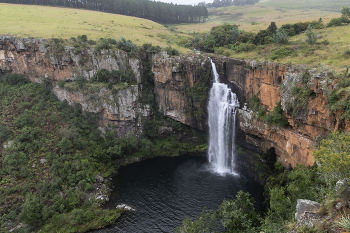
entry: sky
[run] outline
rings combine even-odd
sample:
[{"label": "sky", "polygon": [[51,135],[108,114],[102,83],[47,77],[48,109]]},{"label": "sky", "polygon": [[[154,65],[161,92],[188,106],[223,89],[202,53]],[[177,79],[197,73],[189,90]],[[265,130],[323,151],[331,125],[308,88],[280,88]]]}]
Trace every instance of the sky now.
[{"label": "sky", "polygon": [[[191,5],[196,4],[196,5],[200,2],[204,1],[205,0],[155,0],[158,1],[169,3],[178,4],[178,5],[181,4]],[[206,1],[207,2],[211,2],[211,0],[210,1]]]}]

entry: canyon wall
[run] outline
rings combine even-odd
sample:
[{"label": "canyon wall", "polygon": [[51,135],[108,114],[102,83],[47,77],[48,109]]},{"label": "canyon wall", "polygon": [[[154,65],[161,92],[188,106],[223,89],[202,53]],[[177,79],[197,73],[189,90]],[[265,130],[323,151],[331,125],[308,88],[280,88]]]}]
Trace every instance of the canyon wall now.
[{"label": "canyon wall", "polygon": [[[317,140],[326,136],[329,131],[340,129],[348,129],[349,125],[338,116],[330,113],[326,107],[327,103],[323,88],[333,88],[334,83],[328,83],[327,72],[308,68],[303,66],[291,66],[268,62],[260,62],[249,60],[239,60],[221,56],[213,57],[222,82],[226,82],[238,96],[241,106],[239,110],[237,123],[242,133],[237,136],[240,142],[245,142],[257,147],[262,152],[274,146],[279,161],[285,166],[301,164],[313,165],[312,148]],[[9,36],[0,36],[0,77],[8,73],[19,73],[35,82],[44,82],[47,78],[52,82],[54,92],[61,101],[66,100],[70,104],[78,103],[82,105],[83,110],[100,114],[100,129],[111,124],[115,125],[118,136],[123,137],[131,131],[142,132],[141,118],[152,116],[152,107],[142,102],[145,85],[143,81],[143,68],[142,54],[132,58],[124,51],[106,50],[96,51],[92,48],[86,48],[79,52],[73,47],[66,47],[59,53],[48,45],[47,41],[43,39],[20,39]],[[152,86],[153,98],[156,105],[154,109],[168,117],[199,130],[208,131],[207,120],[207,107],[208,95],[211,84],[211,65],[207,55],[189,54],[173,57],[163,52],[152,56],[151,66],[153,75]],[[301,74],[307,72],[311,78],[309,87],[315,95],[307,101],[303,112],[293,116],[285,106],[285,101],[292,97],[280,90],[281,85],[287,86],[297,82],[299,86]],[[110,86],[106,84],[88,82],[82,89],[76,82],[77,77],[83,77],[88,80],[92,80],[100,69],[127,71],[132,70],[135,76],[135,82],[131,84],[121,83]],[[283,114],[288,120],[291,126],[286,128],[270,125],[260,119],[249,109],[250,101],[253,96],[258,97],[262,107],[271,112],[280,100],[284,109]],[[60,87],[57,84],[59,80],[65,81],[65,85]]]},{"label": "canyon wall", "polygon": [[[100,114],[99,124],[101,131],[106,126],[113,124],[118,136],[123,137],[131,131],[138,133],[142,133],[141,116],[150,116],[150,110],[148,105],[141,105],[139,99],[141,96],[141,73],[142,69],[141,62],[135,58],[129,58],[127,53],[120,51],[114,51],[108,50],[96,51],[92,48],[86,48],[79,52],[73,47],[64,47],[64,51],[59,53],[55,49],[51,49],[46,40],[42,39],[15,38],[11,36],[0,36],[0,77],[8,73],[15,73],[20,74],[34,82],[41,83],[49,79],[54,92],[60,101],[66,100],[71,106],[75,103],[80,103],[84,111]],[[83,77],[87,80],[91,80],[99,69],[115,70],[119,70],[125,73],[129,70],[133,71],[136,82],[132,85],[121,83],[112,86],[112,89],[107,86],[100,83],[86,83],[83,87],[78,85],[74,82],[76,78]],[[57,84],[59,80],[65,81],[64,86],[59,87]]]}]

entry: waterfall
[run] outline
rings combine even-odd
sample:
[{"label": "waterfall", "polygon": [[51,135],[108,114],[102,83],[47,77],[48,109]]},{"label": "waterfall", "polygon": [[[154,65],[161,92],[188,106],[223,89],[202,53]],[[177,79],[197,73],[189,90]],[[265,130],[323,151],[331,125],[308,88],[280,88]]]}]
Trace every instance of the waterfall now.
[{"label": "waterfall", "polygon": [[209,134],[210,136],[208,153],[209,161],[214,167],[216,172],[221,173],[234,173],[235,141],[235,123],[236,109],[239,105],[236,94],[231,92],[231,89],[225,84],[220,82],[216,67],[212,60],[209,57],[212,67],[213,81],[213,85],[210,92],[208,108],[209,120]]}]

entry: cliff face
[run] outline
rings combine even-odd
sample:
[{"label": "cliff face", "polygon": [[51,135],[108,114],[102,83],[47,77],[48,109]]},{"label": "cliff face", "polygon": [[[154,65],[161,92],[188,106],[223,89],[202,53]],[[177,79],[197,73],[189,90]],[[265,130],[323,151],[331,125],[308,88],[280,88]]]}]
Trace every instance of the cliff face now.
[{"label": "cliff face", "polygon": [[[73,47],[64,47],[64,52],[58,53],[47,45],[47,41],[43,39],[19,39],[9,36],[0,36],[0,76],[10,72],[21,74],[34,82],[41,83],[46,79],[50,80],[55,94],[61,101],[66,100],[71,106],[75,103],[80,103],[84,111],[101,114],[99,123],[102,131],[104,126],[111,124],[115,125],[118,136],[123,137],[131,131],[141,133],[142,128],[140,124],[140,116],[149,116],[150,113],[149,106],[144,106],[139,103],[140,94],[141,72],[142,68],[141,63],[138,59],[133,58],[129,58],[125,52],[104,50],[105,51],[95,51],[91,48],[87,48],[81,52],[77,53]],[[73,82],[78,76],[82,76],[88,80],[92,79],[98,70],[103,68],[109,70],[119,70],[125,72],[130,69],[134,72],[137,85],[118,84],[114,92],[108,89],[106,85],[88,83],[83,86],[79,87]],[[59,80],[67,81],[64,87],[58,87],[57,82]]]},{"label": "cliff face", "polygon": [[[275,63],[264,63],[248,60],[244,61],[220,56],[213,58],[222,82],[227,83],[238,96],[241,104],[239,111],[237,125],[246,134],[236,136],[264,151],[274,146],[279,160],[286,166],[294,166],[301,163],[309,165],[313,164],[312,149],[316,139],[322,139],[330,130],[348,129],[350,124],[341,120],[339,116],[331,114],[326,107],[327,103],[325,93],[325,88],[332,89],[334,84],[327,81],[327,72],[315,70],[308,70],[304,67],[287,66]],[[0,76],[10,72],[22,74],[34,82],[42,82],[45,77],[50,79],[55,93],[60,100],[66,100],[70,104],[78,103],[82,105],[84,111],[100,114],[100,127],[113,123],[116,127],[117,134],[122,137],[131,131],[142,132],[141,116],[151,116],[150,106],[142,104],[143,85],[142,80],[143,69],[141,59],[131,58],[124,52],[107,50],[97,51],[91,48],[87,48],[80,52],[70,47],[65,47],[64,52],[58,53],[47,45],[47,40],[25,39],[18,39],[8,36],[0,36]],[[207,105],[209,89],[211,85],[211,65],[207,55],[188,54],[177,57],[171,57],[164,53],[152,56],[153,88],[153,93],[156,105],[159,111],[168,117],[197,129],[208,131],[207,120]],[[79,75],[91,80],[98,70],[103,68],[109,70],[133,71],[136,81],[136,85],[119,84],[111,89],[107,85],[90,83],[78,88],[74,81]],[[288,120],[292,127],[286,128],[276,127],[258,119],[255,113],[244,106],[254,95],[258,97],[262,106],[268,111],[272,111],[278,102],[282,102],[283,114]],[[307,85],[314,95],[308,99],[301,111],[293,114],[287,104],[293,97],[290,93],[291,85],[302,86],[302,74],[306,71],[310,79]],[[56,85],[58,80],[66,80],[64,88]]]},{"label": "cliff face", "polygon": [[206,130],[207,126],[207,102],[209,89],[211,78],[211,65],[207,56],[197,55],[193,54],[189,55],[184,55],[180,57],[170,57],[166,54],[155,55],[153,58],[153,64],[152,68],[154,75],[154,81],[155,85],[154,90],[156,101],[160,111],[166,116],[197,129],[202,130]]},{"label": "cliff face", "polygon": [[[241,130],[247,133],[246,138],[247,142],[259,147],[263,152],[274,146],[278,159],[285,166],[301,164],[312,165],[314,161],[312,154],[312,150],[317,140],[321,139],[326,136],[329,131],[348,128],[348,124],[341,120],[339,116],[331,114],[327,108],[327,102],[324,88],[333,88],[333,83],[327,83],[327,72],[321,71],[314,69],[309,70],[305,67],[288,66],[269,62],[264,63],[248,60],[244,61],[222,57],[215,58],[217,68],[228,83],[232,85],[232,89],[238,94],[243,108],[239,110],[238,124]],[[258,120],[255,113],[243,106],[243,102],[248,102],[254,94],[258,97],[263,107],[269,111],[273,110],[277,102],[281,101],[284,115],[288,120],[292,127],[286,128],[278,127],[270,125],[263,121]],[[305,99],[306,103],[301,110],[295,114],[291,113],[286,103],[293,97],[290,93],[290,88],[294,85],[298,87],[303,86],[302,79],[303,73],[306,73],[310,80],[306,85],[314,95]]]}]

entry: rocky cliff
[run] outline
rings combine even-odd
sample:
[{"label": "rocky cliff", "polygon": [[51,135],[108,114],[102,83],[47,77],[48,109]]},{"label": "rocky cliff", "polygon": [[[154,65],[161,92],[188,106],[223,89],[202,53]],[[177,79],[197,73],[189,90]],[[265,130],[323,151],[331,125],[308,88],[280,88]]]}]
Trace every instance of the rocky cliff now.
[{"label": "rocky cliff", "polygon": [[[286,166],[294,166],[301,163],[309,165],[313,164],[312,150],[314,143],[326,135],[329,131],[349,127],[340,117],[330,113],[326,106],[327,104],[325,90],[333,88],[334,84],[328,81],[326,71],[311,69],[301,66],[292,66],[247,60],[244,61],[220,56],[213,58],[222,81],[228,84],[238,96],[241,104],[239,111],[238,126],[246,135],[239,135],[240,139],[251,144],[264,151],[274,146],[279,160]],[[151,106],[142,104],[142,99],[144,84],[142,80],[143,75],[142,58],[131,58],[126,52],[108,50],[96,51],[92,48],[86,48],[82,51],[77,52],[75,47],[66,47],[58,53],[54,47],[48,45],[47,40],[27,39],[20,39],[8,36],[0,36],[0,76],[10,72],[22,74],[31,80],[37,82],[42,82],[49,79],[53,85],[53,91],[60,100],[67,100],[69,104],[80,103],[85,111],[100,114],[100,127],[113,123],[118,134],[121,138],[131,131],[142,132],[141,116],[151,116]],[[171,57],[164,53],[153,55],[151,65],[153,76],[153,97],[156,105],[155,109],[168,117],[197,129],[207,131],[207,108],[208,94],[211,82],[211,66],[207,55],[189,54],[176,57]],[[120,83],[111,87],[100,83],[87,83],[83,88],[74,82],[77,77],[83,77],[88,80],[92,80],[100,69],[119,70],[125,73],[131,69],[135,75],[135,81],[133,85]],[[286,128],[270,125],[260,119],[249,108],[250,101],[253,96],[257,96],[262,107],[268,111],[272,111],[278,102],[282,102],[283,114],[288,120],[291,126]],[[306,85],[311,91],[312,97],[307,97],[305,102],[300,111],[292,112],[289,106],[295,96],[291,95],[291,87]],[[62,87],[57,85],[58,80],[63,80],[67,83]],[[309,78],[308,83],[304,83],[303,76],[306,72]]]},{"label": "rocky cliff", "polygon": [[[281,101],[283,110],[283,114],[288,120],[292,127],[279,127],[267,124],[265,121],[259,120],[255,113],[246,107],[239,109],[239,118],[238,122],[240,129],[246,133],[245,137],[247,142],[259,147],[263,152],[274,146],[278,159],[285,166],[301,164],[313,165],[314,161],[312,154],[312,150],[316,142],[327,135],[329,131],[335,130],[343,128],[348,128],[348,124],[338,116],[333,114],[327,109],[326,90],[333,89],[334,83],[328,80],[327,76],[328,72],[322,69],[312,69],[305,66],[290,66],[267,62],[258,62],[250,60],[243,61],[224,57],[219,57],[214,59],[218,69],[239,96],[242,104],[245,102],[249,103],[251,98],[255,95],[259,98],[261,104],[267,111],[272,111],[277,103]],[[291,90],[292,86],[299,87],[305,86],[305,88],[310,90],[310,96],[303,98],[304,103],[299,111],[291,112],[290,109],[294,106],[288,106],[287,103],[293,103],[292,99],[299,98],[291,95]],[[309,78],[307,82],[303,84],[303,75]]]},{"label": "rocky cliff", "polygon": [[[149,116],[150,113],[149,106],[140,104],[141,74],[142,69],[141,62],[135,58],[129,58],[128,54],[122,51],[114,51],[108,50],[96,51],[92,48],[87,48],[79,52],[73,47],[63,47],[64,51],[59,52],[49,44],[47,40],[41,39],[15,38],[11,36],[0,36],[0,77],[10,72],[21,74],[34,82],[41,83],[49,80],[56,95],[61,101],[66,100],[69,104],[80,103],[84,111],[101,114],[99,123],[101,130],[110,124],[115,125],[118,136],[123,137],[131,131],[140,133],[142,129],[140,124],[141,116]],[[88,83],[83,86],[79,86],[74,82],[77,77],[83,77],[87,80],[92,80],[99,69],[116,70],[122,71],[125,74],[128,70],[132,70],[135,76],[135,83],[132,85],[121,83],[108,88],[107,86],[100,83]],[[60,79],[66,82],[60,87],[56,84]]]}]

